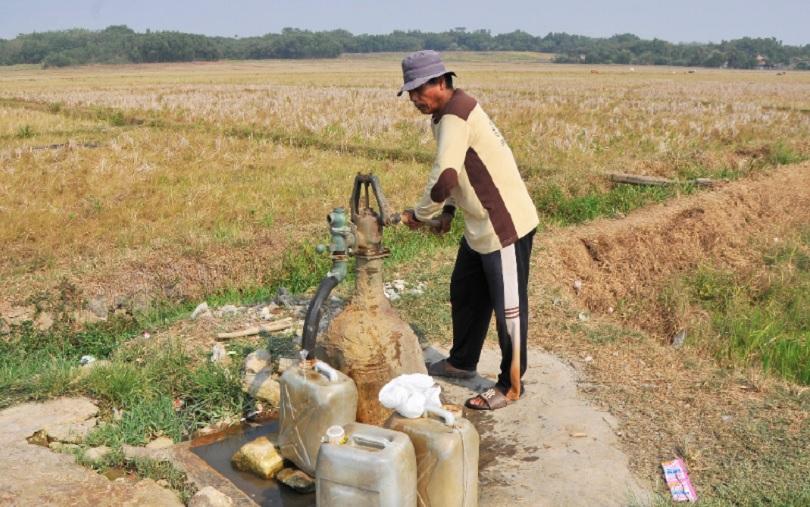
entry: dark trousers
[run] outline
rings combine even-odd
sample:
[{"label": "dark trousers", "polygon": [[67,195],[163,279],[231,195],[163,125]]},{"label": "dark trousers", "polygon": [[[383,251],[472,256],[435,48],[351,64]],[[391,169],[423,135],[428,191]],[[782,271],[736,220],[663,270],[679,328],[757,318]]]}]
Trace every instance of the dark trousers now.
[{"label": "dark trousers", "polygon": [[527,367],[528,302],[527,287],[534,230],[509,247],[487,254],[481,254],[471,249],[464,238],[461,242],[451,280],[450,294],[452,309],[453,333],[453,344],[448,361],[454,367],[471,371],[476,369],[494,309],[500,348],[502,354],[501,369],[496,386],[513,399],[519,398],[522,386],[520,381]]}]

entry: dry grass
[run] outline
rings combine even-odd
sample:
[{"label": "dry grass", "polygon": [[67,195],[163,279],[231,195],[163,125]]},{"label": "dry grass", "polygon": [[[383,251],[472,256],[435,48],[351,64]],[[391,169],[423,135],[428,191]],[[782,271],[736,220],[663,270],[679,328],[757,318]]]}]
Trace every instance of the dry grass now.
[{"label": "dry grass", "polygon": [[[0,219],[0,238],[7,252],[0,264],[0,295],[21,300],[65,277],[79,286],[108,293],[129,284],[173,298],[258,280],[289,246],[322,237],[322,217],[330,207],[345,203],[352,174],[360,170],[381,173],[386,194],[398,207],[408,204],[421,190],[421,179],[434,148],[426,120],[395,94],[399,78],[398,55],[390,54],[305,62],[267,61],[85,67],[45,71],[24,66],[0,70]],[[587,195],[608,190],[600,172],[617,170],[674,176],[741,175],[773,162],[775,151],[789,157],[810,156],[810,75],[799,72],[780,77],[770,72],[706,71],[687,75],[681,69],[602,67],[593,75],[589,67],[549,65],[528,54],[511,55],[448,55],[448,64],[460,74],[458,84],[477,96],[510,141],[532,192],[539,198],[556,189],[564,195]],[[68,148],[40,149],[57,143],[72,143]]]}]

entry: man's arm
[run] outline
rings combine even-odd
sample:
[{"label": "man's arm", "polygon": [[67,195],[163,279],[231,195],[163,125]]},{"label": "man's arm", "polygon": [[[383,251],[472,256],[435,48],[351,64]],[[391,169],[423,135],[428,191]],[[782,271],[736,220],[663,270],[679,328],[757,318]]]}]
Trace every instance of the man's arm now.
[{"label": "man's arm", "polygon": [[425,191],[414,208],[414,218],[419,221],[427,221],[442,209],[445,204],[449,204],[454,211],[455,207],[450,196],[451,190],[458,185],[458,176],[463,166],[467,151],[469,147],[469,127],[466,121],[457,116],[448,114],[442,117],[438,128],[437,143],[437,155],[427,182]]}]

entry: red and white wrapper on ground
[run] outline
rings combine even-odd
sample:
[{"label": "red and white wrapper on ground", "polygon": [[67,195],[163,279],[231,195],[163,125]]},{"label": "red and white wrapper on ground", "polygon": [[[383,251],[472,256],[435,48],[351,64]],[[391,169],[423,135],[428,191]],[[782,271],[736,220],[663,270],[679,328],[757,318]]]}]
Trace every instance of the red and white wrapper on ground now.
[{"label": "red and white wrapper on ground", "polygon": [[681,458],[670,461],[661,463],[667,485],[669,488],[674,502],[696,502],[698,498],[695,490],[689,478],[685,464]]}]

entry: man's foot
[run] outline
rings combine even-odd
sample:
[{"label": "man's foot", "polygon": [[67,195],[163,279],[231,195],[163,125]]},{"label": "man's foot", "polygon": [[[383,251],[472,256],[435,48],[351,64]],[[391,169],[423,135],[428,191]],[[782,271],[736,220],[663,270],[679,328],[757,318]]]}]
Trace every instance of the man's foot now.
[{"label": "man's foot", "polygon": [[432,376],[447,377],[451,378],[468,379],[472,378],[476,375],[476,371],[472,371],[460,369],[453,366],[445,359],[444,359],[428,365],[428,374]]},{"label": "man's foot", "polygon": [[465,406],[474,410],[496,410],[505,407],[513,402],[506,397],[506,395],[496,388],[493,387],[469,399],[465,402]]},{"label": "man's foot", "polygon": [[[497,386],[489,389],[465,401],[465,406],[474,410],[495,410],[506,406],[518,400],[510,397],[508,394],[503,392]],[[519,398],[521,398],[526,394],[521,382],[521,390]]]}]

